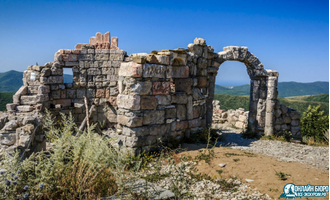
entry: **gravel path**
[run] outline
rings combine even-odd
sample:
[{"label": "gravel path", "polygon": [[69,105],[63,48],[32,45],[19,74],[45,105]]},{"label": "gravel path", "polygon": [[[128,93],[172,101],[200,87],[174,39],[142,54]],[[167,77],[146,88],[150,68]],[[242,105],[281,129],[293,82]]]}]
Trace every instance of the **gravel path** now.
[{"label": "gravel path", "polygon": [[317,147],[300,144],[269,140],[245,139],[241,137],[241,131],[238,129],[226,128],[221,132],[225,139],[224,141],[218,142],[218,144],[224,146],[228,146],[232,148],[266,155],[274,157],[280,161],[293,162],[297,162],[315,167],[319,169],[325,170],[329,170],[329,147]]}]

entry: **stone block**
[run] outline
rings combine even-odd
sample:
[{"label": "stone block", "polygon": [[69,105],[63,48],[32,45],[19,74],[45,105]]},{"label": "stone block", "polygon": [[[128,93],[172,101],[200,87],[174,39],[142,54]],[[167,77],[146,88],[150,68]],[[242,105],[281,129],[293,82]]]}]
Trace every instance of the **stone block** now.
[{"label": "stone block", "polygon": [[110,54],[110,60],[117,61],[123,61],[125,56],[124,54]]},{"label": "stone block", "polygon": [[109,59],[109,54],[95,54],[94,59],[98,61],[108,61]]},{"label": "stone block", "polygon": [[186,130],[187,129],[189,124],[188,125],[188,121],[177,121],[175,124],[175,130]]},{"label": "stone block", "polygon": [[169,82],[153,82],[152,89],[152,94],[155,95],[168,95],[170,91],[170,86]]},{"label": "stone block", "polygon": [[193,128],[202,126],[202,120],[200,119],[192,119],[194,120],[189,120],[188,123],[189,128]]},{"label": "stone block", "polygon": [[187,66],[167,66],[166,77],[167,78],[188,78],[189,76],[189,67]]},{"label": "stone block", "polygon": [[171,96],[169,95],[158,95],[156,96],[158,104],[161,105],[170,105],[171,103]]},{"label": "stone block", "polygon": [[59,105],[61,105],[63,107],[70,107],[72,102],[71,99],[58,99],[60,100],[56,100],[56,104]]},{"label": "stone block", "polygon": [[176,108],[169,108],[165,109],[165,118],[167,119],[171,119],[176,118],[176,114],[177,116],[176,112]]},{"label": "stone block", "polygon": [[118,115],[117,118],[117,123],[121,124],[128,127],[137,127],[142,126],[143,122],[143,117],[130,117],[123,115]]},{"label": "stone block", "polygon": [[6,122],[4,126],[1,130],[9,131],[16,130],[16,129],[18,126],[19,125],[17,120],[8,120],[10,121]]},{"label": "stone block", "polygon": [[24,112],[29,112],[33,110],[34,110],[33,106],[27,105],[23,105],[25,106],[18,106],[16,107],[17,111]]},{"label": "stone block", "polygon": [[17,92],[16,91],[15,95],[26,95],[28,91],[28,86],[21,86]]},{"label": "stone block", "polygon": [[141,82],[143,81],[138,81],[134,84],[132,84],[125,90],[128,90],[128,93],[132,94],[147,95],[150,93],[152,87],[152,83],[151,81],[147,81]]},{"label": "stone block", "polygon": [[188,100],[187,95],[184,93],[178,93],[174,95],[172,95],[172,98],[171,103],[178,104],[187,104]]},{"label": "stone block", "polygon": [[283,118],[283,122],[287,124],[291,123],[291,118],[289,116],[285,115]]},{"label": "stone block", "polygon": [[299,113],[295,111],[291,111],[290,114],[291,119],[296,120],[301,118],[300,114]]},{"label": "stone block", "polygon": [[16,142],[16,132],[11,132],[13,133],[6,133],[0,134],[0,140],[2,145],[8,145],[6,146],[14,145]]},{"label": "stone block", "polygon": [[126,146],[131,147],[139,147],[143,146],[143,145],[145,142],[148,136],[142,136],[138,137],[132,136],[134,137],[127,137],[126,140]]},{"label": "stone block", "polygon": [[238,120],[235,124],[235,126],[241,129],[245,128],[245,124],[243,122],[239,121]]},{"label": "stone block", "polygon": [[105,89],[97,89],[96,92],[96,98],[104,98],[105,96]]},{"label": "stone block", "polygon": [[193,106],[193,118],[197,118],[201,116],[201,106]]},{"label": "stone block", "polygon": [[191,94],[192,92],[191,87],[192,79],[175,79],[175,92],[185,92],[187,94]]},{"label": "stone block", "polygon": [[95,98],[96,97],[95,93],[95,89],[87,89],[87,98]]},{"label": "stone block", "polygon": [[111,105],[115,107],[117,107],[117,97],[111,96],[108,98],[110,105]]},{"label": "stone block", "polygon": [[7,103],[9,104],[6,104],[6,109],[8,112],[15,111],[15,109],[18,104],[11,103]]},{"label": "stone block", "polygon": [[145,126],[133,128],[125,127],[124,125],[123,130],[123,135],[130,137],[136,137],[140,136],[149,135],[149,127],[147,126]]},{"label": "stone block", "polygon": [[146,111],[144,112],[143,121],[143,125],[154,124],[161,124],[165,123],[165,111],[161,110],[155,110],[151,111]]},{"label": "stone block", "polygon": [[42,85],[38,87],[38,94],[48,94],[50,91],[50,87],[47,85]]},{"label": "stone block", "polygon": [[85,95],[86,97],[86,89],[82,88],[84,89],[77,89],[76,92],[76,96],[78,99],[83,98],[84,98]]},{"label": "stone block", "polygon": [[148,55],[146,58],[147,62],[149,63],[156,64],[169,65],[170,63],[170,57],[165,55]]},{"label": "stone block", "polygon": [[119,76],[137,77],[141,77],[142,75],[143,69],[143,65],[138,63],[130,62],[126,63],[122,62],[119,69]]},{"label": "stone block", "polygon": [[157,136],[162,137],[160,136],[168,135],[170,132],[170,126],[169,124],[166,124],[162,125],[154,125],[150,126],[149,131],[150,135]]},{"label": "stone block", "polygon": [[187,118],[187,112],[186,105],[177,105],[177,118],[180,120],[186,120]]},{"label": "stone block", "polygon": [[49,100],[49,95],[47,94],[40,94],[36,95],[36,101],[39,102],[44,102]]},{"label": "stone block", "polygon": [[197,77],[197,81],[198,79],[197,83],[197,87],[201,88],[206,87],[208,87],[208,81],[207,77]]},{"label": "stone block", "polygon": [[240,119],[238,120],[244,123],[246,122],[247,124],[247,116],[241,115],[240,114],[238,119]]},{"label": "stone block", "polygon": [[89,52],[93,51],[94,53],[94,49],[88,49],[88,54],[81,54],[78,56],[78,60],[81,61],[93,61],[94,59],[94,55],[91,53]]},{"label": "stone block", "polygon": [[281,108],[282,113],[285,114],[288,112],[288,107],[282,104],[280,108]]},{"label": "stone block", "polygon": [[152,110],[156,109],[157,104],[157,100],[155,96],[141,96],[141,110]]},{"label": "stone block", "polygon": [[63,98],[68,98],[75,99],[76,97],[76,90],[71,89],[67,89],[69,90],[66,90],[66,97]]},{"label": "stone block", "polygon": [[187,119],[190,120],[194,118],[193,115],[193,103],[192,99],[193,99],[191,95],[189,97],[188,95],[187,110]]},{"label": "stone block", "polygon": [[165,78],[166,68],[166,66],[154,64],[147,64],[147,63],[143,65],[143,77],[148,78],[148,77],[155,78]]},{"label": "stone block", "polygon": [[292,120],[291,123],[292,126],[299,126],[299,122],[301,121],[298,120]]},{"label": "stone block", "polygon": [[93,75],[93,76],[97,75],[101,75],[102,74],[102,70],[99,68],[90,68],[86,70],[88,71],[87,72],[89,76]]},{"label": "stone block", "polygon": [[74,54],[63,54],[62,57],[62,61],[65,61],[74,62],[78,60],[78,55]]},{"label": "stone block", "polygon": [[146,62],[146,57],[138,56],[134,56],[133,58],[132,56],[132,61],[136,63],[143,64],[147,63]]},{"label": "stone block", "polygon": [[111,87],[110,90],[110,96],[117,96],[119,93],[118,88],[116,87]]},{"label": "stone block", "polygon": [[117,104],[119,108],[123,108],[131,110],[140,110],[141,106],[140,105],[141,99],[139,95],[127,95],[119,94],[117,97]]},{"label": "stone block", "polygon": [[21,99],[20,104],[25,105],[32,105],[37,103],[37,96],[35,95],[31,95],[33,96],[21,96],[20,101]]}]

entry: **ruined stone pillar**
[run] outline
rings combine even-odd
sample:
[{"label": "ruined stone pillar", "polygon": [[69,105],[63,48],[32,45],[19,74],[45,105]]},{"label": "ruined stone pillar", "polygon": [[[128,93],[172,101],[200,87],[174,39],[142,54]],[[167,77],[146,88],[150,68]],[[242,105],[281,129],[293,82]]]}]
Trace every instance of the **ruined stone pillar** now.
[{"label": "ruined stone pillar", "polygon": [[248,125],[251,129],[252,132],[257,132],[257,128],[258,124],[256,120],[257,111],[257,107],[259,98],[259,90],[260,80],[258,79],[251,79],[250,84],[251,84],[250,88],[250,95],[249,112],[248,121]]},{"label": "ruined stone pillar", "polygon": [[277,86],[278,76],[268,76],[267,79],[267,95],[266,104],[265,127],[264,131],[265,135],[270,136],[274,135],[274,131],[275,113],[275,105],[277,97]]}]

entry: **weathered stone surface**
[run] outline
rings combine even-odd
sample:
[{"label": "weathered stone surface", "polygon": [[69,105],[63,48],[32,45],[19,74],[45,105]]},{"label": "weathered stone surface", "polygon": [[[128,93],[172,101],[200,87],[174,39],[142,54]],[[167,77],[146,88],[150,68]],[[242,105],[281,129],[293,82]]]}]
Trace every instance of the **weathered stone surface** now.
[{"label": "weathered stone surface", "polygon": [[152,94],[155,95],[168,95],[170,91],[170,86],[169,82],[153,82],[152,89]]},{"label": "weathered stone surface", "polygon": [[124,125],[123,130],[123,135],[131,137],[136,137],[140,136],[149,135],[149,127],[147,126],[145,126],[133,128],[125,127]]},{"label": "weathered stone surface", "polygon": [[177,118],[180,120],[186,120],[187,118],[187,112],[186,105],[177,105]]},{"label": "weathered stone surface", "polygon": [[26,95],[28,91],[28,87],[26,86],[21,86],[17,92],[16,91],[15,95]]},{"label": "weathered stone surface", "polygon": [[177,116],[176,112],[176,108],[168,108],[166,109],[165,110],[165,118],[168,119],[176,118],[176,114]]},{"label": "weathered stone surface", "polygon": [[166,74],[166,78],[188,78],[189,76],[189,67],[187,66],[168,66],[167,69]]},{"label": "weathered stone surface", "polygon": [[155,96],[141,96],[141,110],[152,110],[156,108],[157,104],[157,100]]},{"label": "weathered stone surface", "polygon": [[150,126],[149,131],[150,135],[159,136],[163,136],[170,133],[170,126],[169,124],[166,124],[162,125],[154,125]]},{"label": "weathered stone surface", "polygon": [[172,101],[170,102],[177,104],[187,104],[188,100],[187,95],[184,93],[177,93],[176,95],[172,95]]},{"label": "weathered stone surface", "polygon": [[139,95],[127,95],[119,94],[117,97],[117,104],[119,108],[123,108],[133,110],[140,110],[141,106],[140,105],[141,99]]},{"label": "weathered stone surface", "polygon": [[96,92],[96,97],[99,98],[104,98],[105,96],[105,90],[103,89],[97,89]]},{"label": "weathered stone surface", "polygon": [[5,134],[7,133],[0,134],[0,140],[2,145],[8,145],[6,146],[12,145],[16,143],[16,132],[12,132],[14,133],[9,133]]},{"label": "weathered stone surface", "polygon": [[156,96],[158,104],[161,105],[170,105],[171,103],[171,96],[169,95],[158,95]]},{"label": "weathered stone surface", "polygon": [[117,121],[118,123],[128,127],[137,127],[142,126],[143,122],[143,117],[130,117],[123,115],[118,115],[117,117]]},{"label": "weathered stone surface", "polygon": [[152,111],[146,111],[144,112],[143,121],[143,125],[154,124],[163,124],[165,121],[165,111],[161,110],[156,110]]},{"label": "weathered stone surface", "polygon": [[131,94],[148,95],[150,92],[152,87],[152,83],[151,81],[147,81],[141,82],[143,81],[140,81],[136,82],[136,83],[129,86],[127,90]]},{"label": "weathered stone surface", "polygon": [[165,78],[166,68],[166,66],[154,64],[149,64],[147,63],[143,65],[143,77],[148,78],[146,77],[161,78]]},{"label": "weathered stone surface", "polygon": [[25,106],[18,106],[16,107],[17,111],[24,112],[29,112],[33,110],[34,110],[33,106],[27,105],[23,105]]},{"label": "weathered stone surface", "polygon": [[191,86],[192,80],[190,79],[175,79],[175,92],[185,92],[187,94],[191,94]]},{"label": "weathered stone surface", "polygon": [[18,104],[11,103],[7,103],[9,104],[6,104],[6,107],[7,111],[12,112],[10,111],[15,111],[15,109]]},{"label": "weathered stone surface", "polygon": [[201,88],[204,87],[208,87],[208,81],[207,77],[198,77],[197,80],[198,80],[197,87]]},{"label": "weathered stone surface", "polygon": [[142,75],[143,69],[143,65],[141,64],[136,63],[132,62],[124,63],[125,62],[121,63],[119,71],[119,76],[123,76],[136,77],[141,77]]},{"label": "weathered stone surface", "polygon": [[291,119],[296,120],[296,119],[300,119],[300,117],[301,117],[299,113],[295,111],[291,111],[290,115]]},{"label": "weathered stone surface", "polygon": [[11,120],[7,122],[6,123],[5,125],[1,130],[11,131],[14,130],[16,130],[16,129],[18,126],[19,125],[17,120]]}]

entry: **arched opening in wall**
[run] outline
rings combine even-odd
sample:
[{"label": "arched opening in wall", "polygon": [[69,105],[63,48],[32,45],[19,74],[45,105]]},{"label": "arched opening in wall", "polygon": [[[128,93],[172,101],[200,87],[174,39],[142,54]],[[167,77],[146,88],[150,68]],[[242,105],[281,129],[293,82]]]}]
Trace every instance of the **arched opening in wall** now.
[{"label": "arched opening in wall", "polygon": [[250,78],[247,72],[247,68],[245,64],[238,61],[226,61],[220,65],[216,79],[215,84],[213,108],[213,119],[212,117],[213,124],[217,124],[221,127],[228,127],[240,129],[246,129],[248,124],[249,107],[250,99]]},{"label": "arched opening in wall", "polygon": [[73,69],[71,68],[63,68],[63,79],[64,83],[73,83]]}]

